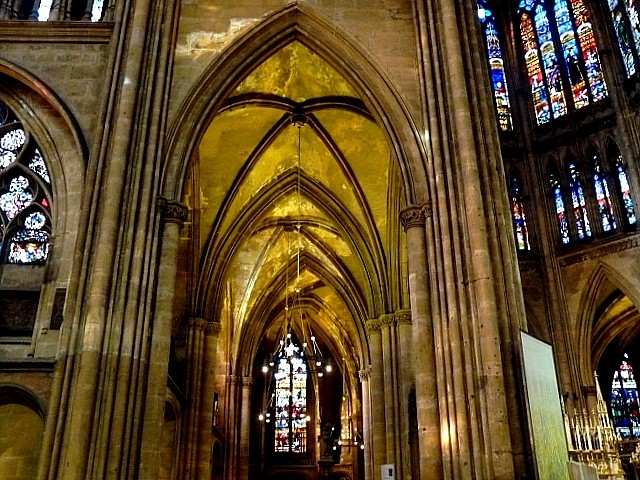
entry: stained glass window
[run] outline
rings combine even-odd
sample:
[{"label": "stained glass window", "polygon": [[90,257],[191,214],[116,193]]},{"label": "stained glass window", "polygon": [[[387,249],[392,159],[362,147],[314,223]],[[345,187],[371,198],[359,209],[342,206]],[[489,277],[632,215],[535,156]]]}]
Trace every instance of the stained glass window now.
[{"label": "stained glass window", "polygon": [[582,183],[580,179],[580,174],[575,163],[570,163],[568,167],[570,180],[570,187],[574,217],[578,239],[584,239],[591,236],[591,229],[588,217]]},{"label": "stained glass window", "polygon": [[638,59],[637,53],[640,46],[640,20],[636,4],[636,0],[608,0],[609,9],[611,13],[614,30],[625,69],[627,78],[631,77],[637,71]]},{"label": "stained glass window", "polygon": [[616,173],[616,177],[619,196],[622,206],[623,211],[626,216],[627,225],[635,225],[637,221],[634,204],[628,179],[627,168],[622,158],[622,155],[618,152],[614,152],[614,158]]},{"label": "stained glass window", "polygon": [[529,15],[525,13],[522,17],[521,24],[521,32],[523,44],[525,61],[526,65],[537,123],[540,124],[546,123],[551,120],[551,114],[549,102],[549,94],[541,68],[540,55],[534,30],[532,21]]},{"label": "stained glass window", "polygon": [[526,214],[521,187],[521,182],[519,176],[514,173],[511,177],[510,187],[511,205],[512,215],[514,226],[514,230],[516,241],[516,245],[519,250],[527,251],[531,249],[529,239]]},{"label": "stained glass window", "polygon": [[[589,13],[582,0],[557,0],[553,3],[542,0],[522,0],[520,4],[520,28],[526,67],[530,85],[535,115],[538,124],[543,124],[567,114],[570,107],[579,109],[606,97],[608,93],[601,66]],[[565,85],[571,93],[570,100],[565,97]],[[549,4],[553,4],[553,9],[547,8]]]},{"label": "stained glass window", "polygon": [[40,4],[38,8],[38,20],[41,21],[46,21],[48,20],[53,0],[40,0]]},{"label": "stained glass window", "polygon": [[625,353],[619,368],[613,373],[610,403],[614,426],[616,432],[622,439],[635,438],[640,437],[640,422],[639,405],[637,385],[632,365],[628,361],[628,355]]},{"label": "stained glass window", "polygon": [[100,21],[102,17],[104,0],[94,0],[93,3],[92,8],[92,12],[91,21],[94,22]]},{"label": "stained glass window", "polygon": [[34,140],[23,127],[20,122],[6,106],[0,102],[0,262],[20,264],[32,264],[45,262],[48,256],[51,227],[50,214],[50,186],[51,180],[46,163]]},{"label": "stained glass window", "polygon": [[484,2],[478,2],[478,16],[483,26],[492,85],[496,109],[500,128],[504,131],[512,130],[512,116],[509,96],[504,66],[503,55],[493,13],[486,6]]},{"label": "stained glass window", "polygon": [[609,185],[602,167],[602,163],[598,154],[595,151],[591,153],[591,165],[593,186],[595,190],[597,205],[603,231],[608,233],[616,230],[616,224],[613,212],[611,199],[609,191]]},{"label": "stained glass window", "polygon": [[558,172],[553,169],[549,174],[549,180],[555,208],[556,216],[558,223],[559,233],[562,244],[568,244],[570,241],[569,229],[566,214],[566,209]]},{"label": "stained glass window", "polygon": [[285,452],[302,453],[306,452],[307,423],[308,419],[307,412],[307,368],[304,357],[299,346],[291,339],[287,346],[286,354],[278,357],[275,375],[274,373],[275,383],[274,405],[275,411],[275,442],[274,446],[275,452]]}]

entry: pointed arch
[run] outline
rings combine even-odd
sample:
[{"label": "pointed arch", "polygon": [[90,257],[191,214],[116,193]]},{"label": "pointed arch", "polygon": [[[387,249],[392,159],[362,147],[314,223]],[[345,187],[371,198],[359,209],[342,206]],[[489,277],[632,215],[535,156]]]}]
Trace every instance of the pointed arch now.
[{"label": "pointed arch", "polygon": [[577,318],[578,334],[578,347],[576,351],[580,352],[581,356],[578,360],[579,371],[578,373],[583,385],[593,385],[593,372],[599,359],[594,357],[593,343],[593,335],[594,317],[604,299],[610,295],[613,291],[618,290],[628,297],[636,307],[640,306],[640,291],[628,280],[628,275],[611,265],[601,261],[594,269],[586,283],[586,287],[581,296],[579,304],[581,308]]},{"label": "pointed arch", "polygon": [[279,49],[293,41],[297,40],[322,58],[351,83],[367,102],[367,106],[386,134],[390,148],[399,163],[404,183],[407,204],[422,204],[429,200],[428,184],[424,167],[426,156],[421,138],[422,134],[417,127],[396,87],[376,61],[358,44],[327,19],[320,16],[310,8],[296,3],[289,5],[270,15],[245,34],[235,39],[209,66],[187,96],[187,100],[181,105],[168,134],[167,162],[163,174],[163,195],[180,201],[189,162],[207,127],[233,89],[254,69]]},{"label": "pointed arch", "polygon": [[70,110],[52,89],[44,82],[29,72],[0,58],[0,101],[4,102],[19,118],[21,122],[37,142],[39,155],[46,159],[46,164],[50,178],[50,185],[36,173],[34,180],[40,188],[49,188],[55,201],[50,207],[51,221],[56,242],[61,247],[56,247],[56,255],[72,256],[74,247],[79,213],[77,207],[80,203],[85,182],[86,160],[88,153],[88,147],[79,125]]},{"label": "pointed arch", "polygon": [[[322,339],[324,344],[334,347],[341,346],[340,357],[345,357],[354,365],[366,365],[370,360],[366,342],[365,321],[362,310],[363,303],[358,294],[357,287],[353,282],[345,281],[338,281],[325,265],[307,254],[303,254],[301,258],[301,269],[314,272],[323,283],[334,290],[346,306],[353,319],[359,338],[351,338],[341,329],[335,330],[342,334],[339,339],[320,331],[313,332]],[[253,310],[250,320],[245,323],[237,341],[232,347],[234,353],[235,363],[234,367],[244,375],[251,375],[250,369],[252,365],[252,361],[258,351],[261,339],[277,318],[279,313],[284,312],[284,299],[278,303],[272,302],[276,294],[284,290],[284,280],[273,283]],[[337,318],[319,301],[312,302],[306,294],[302,307],[325,313],[337,326]],[[287,273],[291,277],[295,274],[297,266],[293,259],[275,274],[276,278],[284,279]],[[357,356],[351,357],[350,352],[357,352]]]}]

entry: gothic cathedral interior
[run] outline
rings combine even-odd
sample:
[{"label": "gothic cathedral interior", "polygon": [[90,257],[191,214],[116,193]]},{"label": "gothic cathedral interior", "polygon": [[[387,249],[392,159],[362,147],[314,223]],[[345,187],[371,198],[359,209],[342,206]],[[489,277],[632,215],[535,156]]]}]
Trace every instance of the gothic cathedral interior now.
[{"label": "gothic cathedral interior", "polygon": [[597,478],[640,479],[640,418],[635,373],[640,367],[640,5],[627,0],[0,0],[0,478],[7,480],[155,479],[160,480],[487,480]]}]

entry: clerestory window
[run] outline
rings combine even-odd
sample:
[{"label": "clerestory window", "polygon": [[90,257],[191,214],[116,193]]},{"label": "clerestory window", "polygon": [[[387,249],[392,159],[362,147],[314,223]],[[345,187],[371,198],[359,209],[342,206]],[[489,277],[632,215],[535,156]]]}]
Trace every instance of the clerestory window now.
[{"label": "clerestory window", "polygon": [[541,125],[563,116],[573,110],[577,110],[607,97],[608,92],[601,65],[590,16],[583,0],[521,0],[518,11],[521,42],[536,122]]},{"label": "clerestory window", "polygon": [[513,123],[509,93],[505,70],[503,54],[496,21],[493,11],[489,8],[484,0],[478,2],[477,6],[478,10],[478,17],[482,25],[489,68],[496,112],[500,129],[503,131],[509,131],[513,130]]}]

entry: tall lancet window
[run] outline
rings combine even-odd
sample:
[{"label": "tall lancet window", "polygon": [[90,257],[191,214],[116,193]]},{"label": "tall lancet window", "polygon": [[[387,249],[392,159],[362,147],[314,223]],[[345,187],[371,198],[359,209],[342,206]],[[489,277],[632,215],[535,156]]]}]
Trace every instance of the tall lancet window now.
[{"label": "tall lancet window", "polygon": [[35,141],[17,118],[5,105],[0,102],[0,261],[5,263],[22,264],[33,264],[44,263],[48,256],[51,229],[50,206],[51,182],[46,164]]},{"label": "tall lancet window", "polygon": [[529,236],[527,224],[527,220],[521,185],[522,185],[519,175],[516,173],[511,174],[510,186],[511,208],[517,249],[523,251],[528,251],[531,249],[529,240]]},{"label": "tall lancet window", "polygon": [[570,180],[570,187],[575,225],[578,239],[584,239],[591,236],[591,229],[588,217],[585,198],[579,171],[575,163],[571,162],[568,166],[568,172]]},{"label": "tall lancet window", "polygon": [[274,405],[275,411],[275,441],[274,448],[275,452],[305,453],[307,445],[307,367],[301,349],[292,337],[288,337],[287,344],[283,350],[285,354],[277,357],[276,373],[274,373],[275,383]]},{"label": "tall lancet window", "polygon": [[619,150],[614,145],[610,150],[609,157],[614,165],[615,167],[615,176],[618,196],[624,215],[624,219],[629,227],[636,225],[637,221],[634,202],[631,191],[629,180],[627,167]]},{"label": "tall lancet window", "polygon": [[483,28],[484,37],[486,42],[486,46],[496,110],[500,129],[504,131],[509,131],[513,129],[512,115],[504,64],[503,54],[493,12],[487,7],[485,2],[482,1],[478,3],[478,15]]},{"label": "tall lancet window", "polygon": [[625,68],[627,79],[636,73],[638,64],[638,49],[640,46],[640,20],[636,4],[636,0],[607,0],[612,17],[613,25],[619,49]]},{"label": "tall lancet window", "polygon": [[[521,38],[537,123],[543,124],[567,114],[570,108],[578,109],[605,98],[608,93],[601,66],[588,10],[582,0],[522,0],[519,8]],[[570,96],[570,100],[565,97],[565,89]]]},{"label": "tall lancet window", "polygon": [[618,435],[624,439],[640,437],[640,419],[638,393],[637,384],[632,366],[628,361],[628,355],[625,353],[618,369],[614,372],[612,382],[610,405],[615,430]]},{"label": "tall lancet window", "polygon": [[558,224],[558,228],[560,239],[563,244],[568,244],[570,241],[569,228],[566,213],[566,208],[561,186],[559,174],[556,169],[552,168],[548,175],[553,202],[555,209],[555,213]]},{"label": "tall lancet window", "polygon": [[592,180],[595,191],[600,219],[603,232],[610,232],[615,231],[616,226],[609,189],[609,184],[603,171],[601,159],[596,151],[591,151],[591,160]]}]

